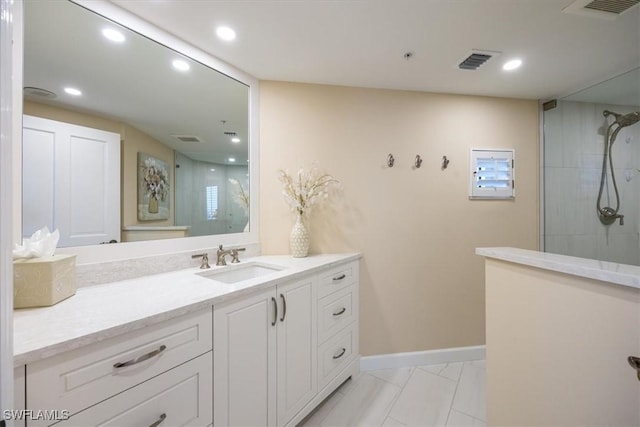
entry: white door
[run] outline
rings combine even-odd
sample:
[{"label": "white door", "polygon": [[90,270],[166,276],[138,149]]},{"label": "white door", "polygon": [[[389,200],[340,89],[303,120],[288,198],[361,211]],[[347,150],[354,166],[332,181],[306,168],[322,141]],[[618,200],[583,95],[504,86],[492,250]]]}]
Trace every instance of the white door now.
[{"label": "white door", "polygon": [[63,247],[97,244],[112,240],[120,240],[120,134],[24,115],[23,120],[23,236],[27,237],[45,225],[51,230],[60,229],[60,240],[58,246]]},{"label": "white door", "polygon": [[228,304],[214,307],[214,426],[276,426],[276,302],[274,290],[268,291]]},{"label": "white door", "polygon": [[311,278],[306,280],[278,286],[277,295],[279,310],[277,336],[278,378],[277,382],[278,392],[278,425],[282,426],[296,414],[315,396],[317,388],[317,354],[316,289]]}]

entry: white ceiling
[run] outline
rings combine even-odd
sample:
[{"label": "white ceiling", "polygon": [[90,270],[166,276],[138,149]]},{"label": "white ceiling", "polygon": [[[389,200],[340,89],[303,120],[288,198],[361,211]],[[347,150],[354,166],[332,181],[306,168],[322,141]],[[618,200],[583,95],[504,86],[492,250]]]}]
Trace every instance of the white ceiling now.
[{"label": "white ceiling", "polygon": [[[574,0],[250,0],[158,0],[154,1],[110,0],[124,8],[223,60],[260,79],[367,87],[538,99],[547,99],[568,94],[636,67],[640,66],[640,7],[636,6],[612,20],[562,12]],[[476,71],[460,71],[456,66],[473,49],[503,52]],[[215,27],[223,24],[233,27],[239,36],[232,42],[219,41],[215,35]],[[515,56],[525,61],[520,70],[508,73],[501,70],[502,63]],[[415,55],[408,61],[402,57],[408,51]]]},{"label": "white ceiling", "polygon": [[[47,90],[58,95],[52,99],[26,95],[25,99],[125,122],[170,147],[193,159],[223,164],[230,163],[229,158],[237,159],[233,164],[247,165],[249,120],[248,101],[249,94],[247,86],[134,32],[114,24],[100,16],[68,1],[32,1],[25,2],[24,19],[24,86]],[[125,35],[126,41],[118,45],[108,41],[100,34],[103,28],[118,29]],[[177,72],[170,64],[175,59],[183,59],[192,66],[187,73]],[[75,97],[65,94],[63,88],[69,84],[83,91],[83,96]],[[183,143],[173,135],[196,136],[201,143]],[[235,132],[241,141],[234,144],[225,132]]]}]

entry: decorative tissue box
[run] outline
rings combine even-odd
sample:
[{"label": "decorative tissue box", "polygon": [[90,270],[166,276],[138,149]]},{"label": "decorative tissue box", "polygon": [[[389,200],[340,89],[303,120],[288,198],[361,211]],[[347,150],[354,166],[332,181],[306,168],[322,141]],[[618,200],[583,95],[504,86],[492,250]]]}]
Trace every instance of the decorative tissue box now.
[{"label": "decorative tissue box", "polygon": [[76,284],[75,255],[55,255],[47,257],[13,260],[14,276],[14,308],[19,308],[51,306],[75,294],[76,290]]}]

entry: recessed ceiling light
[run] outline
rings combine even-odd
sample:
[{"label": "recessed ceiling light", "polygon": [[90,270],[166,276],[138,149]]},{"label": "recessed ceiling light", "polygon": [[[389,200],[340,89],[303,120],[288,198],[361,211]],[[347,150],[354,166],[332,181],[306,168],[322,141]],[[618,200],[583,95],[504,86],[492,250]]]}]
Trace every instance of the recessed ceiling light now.
[{"label": "recessed ceiling light", "polygon": [[510,71],[514,70],[518,68],[522,65],[522,60],[518,59],[514,59],[509,61],[508,61],[504,64],[502,68],[506,71]]},{"label": "recessed ceiling light", "polygon": [[236,161],[236,159],[232,157],[231,157],[227,159],[229,160],[228,161],[232,163]]},{"label": "recessed ceiling light", "polygon": [[120,43],[125,41],[125,36],[120,32],[114,29],[110,28],[107,28],[102,30],[102,32],[103,36],[110,40],[114,42]]},{"label": "recessed ceiling light", "polygon": [[185,61],[180,59],[177,59],[172,62],[173,67],[180,71],[187,71],[190,69],[190,65]]},{"label": "recessed ceiling light", "polygon": [[211,172],[215,172],[215,168],[211,168],[210,170]]},{"label": "recessed ceiling light", "polygon": [[224,26],[221,26],[216,29],[216,33],[219,38],[225,41],[231,41],[235,39],[236,38],[236,34],[234,30],[228,27]]},{"label": "recessed ceiling light", "polygon": [[231,141],[234,143],[238,143],[240,142],[240,138],[238,137],[235,137],[231,138]]},{"label": "recessed ceiling light", "polygon": [[78,96],[82,95],[82,92],[79,90],[75,88],[69,87],[67,87],[63,90],[68,94],[74,96]]}]

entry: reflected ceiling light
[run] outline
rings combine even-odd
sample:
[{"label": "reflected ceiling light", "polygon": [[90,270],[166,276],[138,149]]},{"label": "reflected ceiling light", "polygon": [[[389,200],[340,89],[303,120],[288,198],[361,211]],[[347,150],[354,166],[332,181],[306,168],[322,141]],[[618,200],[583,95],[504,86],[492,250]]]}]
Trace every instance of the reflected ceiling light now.
[{"label": "reflected ceiling light", "polygon": [[510,71],[514,70],[518,68],[522,65],[522,60],[518,59],[514,59],[509,61],[508,61],[504,64],[502,68],[506,71]]},{"label": "reflected ceiling light", "polygon": [[215,172],[215,169],[213,168],[210,169],[211,172]]},{"label": "reflected ceiling light", "polygon": [[125,36],[119,31],[111,28],[107,28],[102,30],[102,33],[104,37],[114,42],[120,43],[125,41]]},{"label": "reflected ceiling light", "polygon": [[232,157],[231,157],[227,160],[232,163],[236,161],[236,159]]},{"label": "reflected ceiling light", "polygon": [[190,65],[185,61],[180,59],[177,59],[173,61],[172,64],[174,68],[180,71],[187,71],[190,69]]},{"label": "reflected ceiling light", "polygon": [[240,142],[240,138],[238,137],[235,137],[231,138],[231,141],[234,143],[238,143]]},{"label": "reflected ceiling light", "polygon": [[231,41],[235,39],[236,38],[236,34],[234,30],[228,27],[224,26],[221,26],[216,29],[216,33],[219,38],[225,41]]},{"label": "reflected ceiling light", "polygon": [[69,87],[67,87],[63,90],[68,94],[74,96],[78,96],[82,95],[82,92],[79,90],[75,88]]}]

